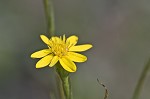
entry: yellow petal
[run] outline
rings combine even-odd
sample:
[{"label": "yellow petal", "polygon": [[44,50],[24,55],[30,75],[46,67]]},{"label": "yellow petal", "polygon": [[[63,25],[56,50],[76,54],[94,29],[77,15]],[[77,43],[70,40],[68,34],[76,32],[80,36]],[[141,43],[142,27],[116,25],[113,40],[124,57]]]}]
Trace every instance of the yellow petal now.
[{"label": "yellow petal", "polygon": [[85,51],[93,47],[92,46],[91,44],[85,44],[83,45],[79,45],[70,47],[69,50],[70,51],[75,51],[80,52]]},{"label": "yellow petal", "polygon": [[59,38],[62,40],[62,39],[61,35]]},{"label": "yellow petal", "polygon": [[52,67],[58,62],[59,58],[58,56],[54,56],[52,60],[51,61],[49,66]]},{"label": "yellow petal", "polygon": [[73,62],[67,58],[65,57],[63,57],[59,59],[59,61],[62,66],[66,71],[71,72],[75,72],[77,68],[74,62]]},{"label": "yellow petal", "polygon": [[48,46],[49,42],[49,39],[44,35],[40,35],[41,38],[43,42],[47,44]]},{"label": "yellow petal", "polygon": [[36,67],[37,68],[41,68],[47,66],[50,62],[53,57],[53,55],[50,55],[46,56],[37,62]]},{"label": "yellow petal", "polygon": [[61,42],[61,39],[58,37],[53,37],[50,39],[54,42],[59,43]]},{"label": "yellow petal", "polygon": [[66,38],[64,33],[63,38],[63,42],[65,42]]},{"label": "yellow petal", "polygon": [[71,37],[67,38],[66,43],[69,49],[72,45],[73,46],[76,45],[78,40],[78,37],[76,36],[69,36]]},{"label": "yellow petal", "polygon": [[71,60],[75,62],[85,62],[87,59],[87,57],[81,54],[72,52],[68,52],[68,53],[67,57]]},{"label": "yellow petal", "polygon": [[31,53],[31,58],[41,58],[49,54],[50,52],[51,54],[51,50],[49,49],[46,49],[42,50],[35,52],[32,54]]}]

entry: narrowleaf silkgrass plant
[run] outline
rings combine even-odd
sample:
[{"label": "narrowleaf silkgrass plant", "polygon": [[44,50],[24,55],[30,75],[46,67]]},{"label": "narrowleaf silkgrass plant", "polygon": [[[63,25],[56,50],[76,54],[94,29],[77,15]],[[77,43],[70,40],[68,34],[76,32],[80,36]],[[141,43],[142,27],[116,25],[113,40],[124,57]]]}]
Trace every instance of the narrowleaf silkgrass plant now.
[{"label": "narrowleaf silkgrass plant", "polygon": [[[45,14],[47,21],[47,33],[51,34],[50,35],[50,37],[46,37],[45,35],[40,35],[40,36],[42,40],[47,46],[47,48],[37,51],[32,54],[31,53],[31,58],[41,58],[36,64],[36,68],[42,68],[47,66],[52,67],[54,67],[57,74],[59,87],[60,91],[60,98],[63,99],[73,99],[72,95],[70,79],[70,73],[76,72],[77,68],[75,62],[85,62],[87,59],[87,57],[83,55],[78,53],[79,52],[85,51],[93,47],[92,46],[91,44],[76,45],[78,41],[78,37],[74,35],[71,36],[67,38],[66,37],[65,35],[59,37],[55,35],[54,15],[54,12],[52,2],[51,0],[43,0],[45,9]],[[150,58],[148,62],[146,65],[138,82],[133,95],[132,99],[139,99],[139,95],[142,89],[143,84],[145,80],[147,74],[150,68]],[[104,99],[107,99],[108,95],[108,91],[105,85],[103,84],[97,79],[98,83],[104,87],[105,89],[105,94]]]},{"label": "narrowleaf silkgrass plant", "polygon": [[[91,48],[92,46],[91,44],[77,45],[78,37],[74,35],[66,39],[65,35],[62,36],[64,37],[59,36],[61,37],[52,36],[50,39],[43,35],[40,36],[42,40],[48,47],[49,48],[45,49],[35,52],[31,55],[31,58],[41,58],[36,64],[36,68],[42,68],[46,66],[52,67],[56,65],[56,70],[59,75],[61,80],[62,80],[63,85],[64,93],[67,98],[67,99],[71,99],[71,93],[69,94],[70,89],[69,86],[69,74],[70,72],[74,72],[78,69],[77,68],[74,62],[85,62],[87,59],[87,57],[81,54],[75,52],[80,52],[85,51]],[[58,63],[57,65],[55,64]]]},{"label": "narrowleaf silkgrass plant", "polygon": [[58,78],[58,82],[60,89],[60,98],[63,99],[71,99],[73,98],[72,95],[70,79],[69,73],[74,72],[77,70],[77,67],[75,63],[73,62],[85,62],[87,59],[87,57],[83,55],[78,53],[79,52],[85,51],[91,48],[92,46],[91,44],[77,45],[78,37],[74,35],[67,38],[66,37],[65,35],[58,37],[59,36],[54,36],[55,32],[54,19],[54,13],[51,0],[42,0],[44,1],[45,13],[47,19],[47,23],[48,29],[47,27],[47,32],[50,33],[50,38],[49,38],[44,35],[40,35],[40,36],[42,40],[47,46],[48,48],[41,50],[36,52],[31,55],[31,58],[41,58],[36,64],[36,68],[41,68],[47,66],[51,67],[55,66],[55,71],[57,72]]}]

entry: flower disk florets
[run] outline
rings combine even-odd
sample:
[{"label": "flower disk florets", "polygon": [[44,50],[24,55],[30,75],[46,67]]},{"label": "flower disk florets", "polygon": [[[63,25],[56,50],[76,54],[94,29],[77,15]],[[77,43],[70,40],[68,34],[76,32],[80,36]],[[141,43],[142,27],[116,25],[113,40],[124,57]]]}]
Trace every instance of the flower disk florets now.
[{"label": "flower disk florets", "polygon": [[61,57],[67,55],[68,49],[65,43],[60,39],[60,42],[55,42],[51,40],[49,41],[51,42],[49,46],[53,54],[59,57]]}]

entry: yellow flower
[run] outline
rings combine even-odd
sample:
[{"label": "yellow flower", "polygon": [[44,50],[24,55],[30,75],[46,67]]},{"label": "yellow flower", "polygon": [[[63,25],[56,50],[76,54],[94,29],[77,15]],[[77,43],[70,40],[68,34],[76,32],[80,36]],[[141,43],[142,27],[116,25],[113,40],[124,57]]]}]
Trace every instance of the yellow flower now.
[{"label": "yellow flower", "polygon": [[40,35],[40,36],[42,40],[48,47],[49,48],[45,49],[35,52],[31,55],[31,58],[43,58],[39,60],[36,64],[36,68],[40,68],[44,67],[48,65],[51,67],[52,67],[59,61],[62,66],[66,71],[71,72],[75,72],[77,68],[74,62],[85,62],[87,59],[87,57],[81,54],[77,53],[74,52],[80,52],[85,51],[91,48],[92,46],[91,44],[77,45],[76,46],[78,39],[78,37],[73,35],[66,39],[65,35],[62,36],[64,37],[52,37],[49,39],[45,36],[44,35]]}]

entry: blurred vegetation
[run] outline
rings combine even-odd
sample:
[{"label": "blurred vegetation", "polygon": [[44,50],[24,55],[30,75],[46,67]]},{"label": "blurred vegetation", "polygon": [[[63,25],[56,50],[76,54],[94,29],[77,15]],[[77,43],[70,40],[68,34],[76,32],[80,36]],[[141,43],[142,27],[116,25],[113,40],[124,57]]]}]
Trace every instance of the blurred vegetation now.
[{"label": "blurred vegetation", "polygon": [[[68,36],[74,34],[79,36],[79,42],[86,43],[93,43],[94,47],[91,51],[85,53],[88,57],[88,61],[82,64],[78,64],[78,72],[71,74],[72,83],[73,87],[74,99],[98,99],[103,98],[104,93],[104,89],[100,88],[96,80],[98,77],[107,86],[110,93],[109,98],[112,99],[130,99],[132,95],[140,75],[144,67],[145,62],[149,59],[150,55],[150,27],[150,10],[149,1],[145,0],[138,1],[132,0],[74,0],[54,0],[54,5],[56,24],[56,34],[59,35],[65,34]],[[30,59],[30,54],[35,51],[43,48],[46,46],[41,41],[39,37],[40,34],[46,34],[46,23],[43,4],[43,0],[0,0],[0,56],[0,99],[49,99],[49,92],[57,94],[55,78],[53,69],[48,67],[41,69],[35,69],[35,64],[37,60]],[[148,75],[140,99],[149,99],[150,86],[149,84],[150,80],[150,76]]]}]

